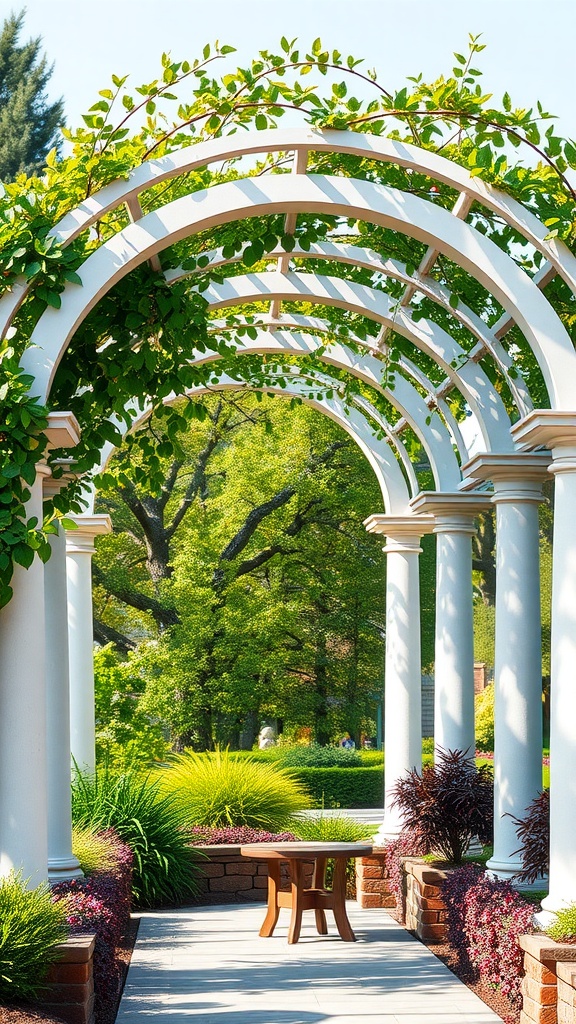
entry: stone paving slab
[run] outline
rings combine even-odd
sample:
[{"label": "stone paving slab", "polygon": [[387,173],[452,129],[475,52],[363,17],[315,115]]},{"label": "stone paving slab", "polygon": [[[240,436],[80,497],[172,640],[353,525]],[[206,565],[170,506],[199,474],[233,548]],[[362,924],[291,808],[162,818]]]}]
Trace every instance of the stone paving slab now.
[{"label": "stone paving slab", "polygon": [[426,947],[412,937],[383,910],[362,910],[354,904],[348,904],[348,913],[358,942],[343,943],[328,913],[329,936],[320,936],[315,932],[313,914],[304,913],[301,941],[291,946],[287,945],[288,911],[282,911],[274,936],[265,940],[258,935],[265,907],[236,905],[185,908],[142,914],[137,941],[116,1024],[300,1024],[499,1024],[502,1020],[461,983]]}]

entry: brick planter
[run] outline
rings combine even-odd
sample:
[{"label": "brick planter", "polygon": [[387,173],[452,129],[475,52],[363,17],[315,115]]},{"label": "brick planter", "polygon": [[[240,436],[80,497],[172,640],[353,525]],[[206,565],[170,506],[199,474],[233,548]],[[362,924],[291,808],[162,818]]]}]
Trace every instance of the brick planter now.
[{"label": "brick planter", "polygon": [[395,908],[396,900],[389,883],[389,871],[386,864],[386,852],[384,848],[374,848],[371,857],[356,858],[356,898],[360,908]]},{"label": "brick planter", "polygon": [[[267,902],[267,866],[265,862],[241,856],[239,845],[194,846],[200,852],[199,865],[200,873],[198,902],[205,905],[235,902]],[[289,884],[287,863],[281,863],[282,889],[288,889]],[[305,884],[310,887],[312,878],[312,865],[305,864]]]},{"label": "brick planter", "polygon": [[447,930],[446,919],[447,915],[446,907],[441,895],[441,886],[446,877],[446,871],[435,868],[420,860],[408,858],[403,863],[406,891],[405,927],[409,930],[414,931],[421,940],[427,943],[446,942]]},{"label": "brick planter", "polygon": [[524,953],[524,977],[522,983],[523,1006],[520,1017],[520,1024],[576,1024],[576,946],[556,942],[543,934],[519,936],[519,944]]},{"label": "brick planter", "polygon": [[564,962],[557,962],[557,981],[558,989],[557,1014],[558,1024],[574,1024],[576,1021],[576,963]]},{"label": "brick planter", "polygon": [[51,965],[47,978],[45,993],[37,1002],[38,1008],[61,1018],[69,1024],[94,1024],[94,999],[93,958],[95,942],[95,936],[90,934],[72,935],[67,940],[56,947],[59,959]]}]

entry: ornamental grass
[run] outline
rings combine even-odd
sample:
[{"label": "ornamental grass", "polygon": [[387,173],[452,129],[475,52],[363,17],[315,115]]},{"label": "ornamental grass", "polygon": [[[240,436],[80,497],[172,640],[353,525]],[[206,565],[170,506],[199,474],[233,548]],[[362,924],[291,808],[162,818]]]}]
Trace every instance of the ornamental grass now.
[{"label": "ornamental grass", "polygon": [[72,811],[74,825],[96,829],[114,829],[122,841],[128,844],[134,856],[132,894],[135,905],[142,907],[153,907],[182,901],[186,897],[197,893],[198,867],[189,844],[189,835],[182,823],[182,815],[172,796],[160,790],[159,781],[132,769],[116,775],[106,769],[98,771],[94,776],[76,775],[73,786]]},{"label": "ornamental grass", "polygon": [[295,779],[290,770],[279,766],[276,762],[267,763],[249,760],[236,760],[229,755],[229,751],[199,754],[188,751],[172,758],[169,764],[155,775],[165,797],[173,800],[182,819],[190,826],[210,826],[214,827],[243,826],[275,832],[291,829],[294,812],[310,806],[309,794],[303,785]]},{"label": "ornamental grass", "polygon": [[39,994],[50,965],[55,959],[55,945],[64,940],[68,932],[64,908],[52,903],[51,892],[46,884],[33,889],[27,888],[20,874],[12,872],[0,880],[0,1002],[33,998]]}]

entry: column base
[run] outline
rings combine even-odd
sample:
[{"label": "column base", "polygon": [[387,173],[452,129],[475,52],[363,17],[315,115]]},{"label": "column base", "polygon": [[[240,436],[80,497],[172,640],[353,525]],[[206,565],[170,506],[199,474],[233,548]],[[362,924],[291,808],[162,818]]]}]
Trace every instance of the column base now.
[{"label": "column base", "polygon": [[522,870],[522,864],[520,860],[511,858],[504,860],[499,860],[493,857],[486,864],[486,872],[490,877],[507,881],[512,881],[515,876]]},{"label": "column base", "polygon": [[536,892],[547,891],[549,886],[549,880],[547,875],[531,883],[521,882],[513,882],[514,888],[520,893],[532,893]]},{"label": "column base", "polygon": [[84,874],[76,857],[72,855],[68,857],[48,859],[48,879],[50,885],[55,885],[60,882],[83,878]]},{"label": "column base", "polygon": [[554,893],[549,893],[542,901],[542,913],[550,915],[554,918],[558,912],[565,909],[573,903],[573,901],[569,899],[556,896]]},{"label": "column base", "polygon": [[400,830],[389,826],[384,821],[377,831],[372,837],[373,846],[382,847],[386,845],[386,843],[396,840],[400,834]]}]

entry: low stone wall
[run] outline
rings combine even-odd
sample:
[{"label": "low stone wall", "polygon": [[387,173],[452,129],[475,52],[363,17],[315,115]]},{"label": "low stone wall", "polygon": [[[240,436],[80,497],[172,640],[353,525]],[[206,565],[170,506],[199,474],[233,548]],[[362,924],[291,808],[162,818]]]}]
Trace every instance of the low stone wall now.
[{"label": "low stone wall", "polygon": [[519,1024],[576,1024],[576,946],[555,942],[545,935],[536,934],[519,936],[519,943],[524,953],[524,977],[522,983],[523,1005]]},{"label": "low stone wall", "polygon": [[374,847],[371,857],[356,858],[356,898],[360,908],[386,908],[390,909],[396,907],[396,900],[389,883],[389,871],[386,864],[386,849]]},{"label": "low stone wall", "polygon": [[447,916],[446,907],[441,895],[441,886],[446,877],[446,872],[414,859],[406,859],[403,863],[406,887],[405,908],[405,925],[408,930],[414,931],[421,940],[427,943],[440,943],[446,941],[447,929],[446,920]]},{"label": "low stone wall", "polygon": [[70,1024],[94,1024],[94,997],[93,958],[95,942],[95,935],[84,934],[71,936],[57,947],[58,960],[51,965],[48,973],[45,993],[38,1001],[38,1005],[43,1011],[59,1017]]},{"label": "low stone wall", "polygon": [[[420,858],[403,858],[403,898],[400,913],[407,929],[413,931],[422,940],[429,943],[446,941],[446,907],[441,896],[441,885],[447,873],[422,862]],[[386,864],[386,849],[376,847],[370,857],[360,858],[356,862],[357,901],[362,908],[375,908],[392,909],[396,907],[396,899],[390,885],[390,871]]]},{"label": "low stone wall", "polygon": [[558,993],[557,1012],[558,1024],[574,1024],[576,1021],[576,963],[562,962],[557,962],[557,977]]},{"label": "low stone wall", "polygon": [[[241,856],[239,845],[220,845],[218,846],[199,846],[195,847],[199,852],[199,867],[200,873],[198,902],[202,904],[257,902],[267,902],[267,866],[265,861]],[[281,868],[281,888],[289,889],[288,866],[282,861]],[[312,865],[305,864],[305,885],[310,888],[312,879]]]}]

